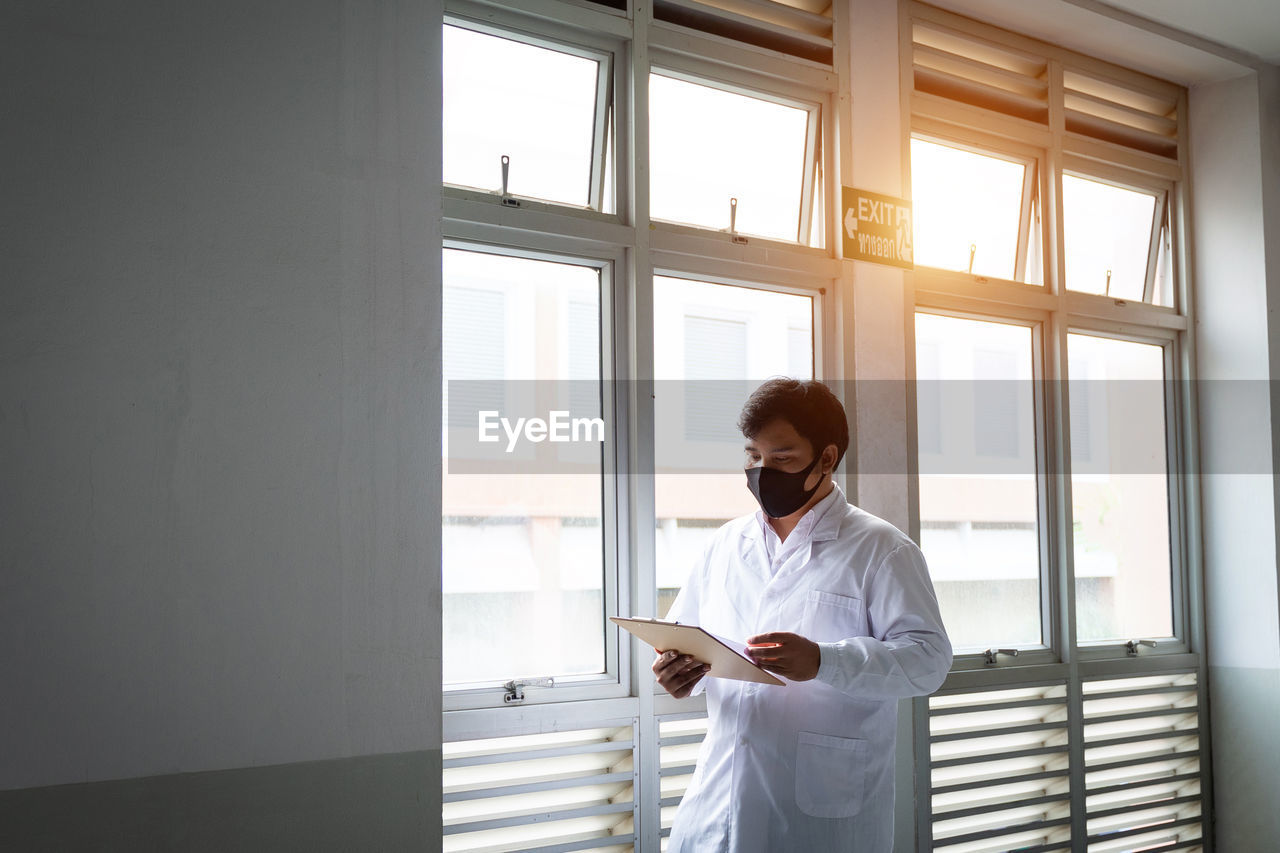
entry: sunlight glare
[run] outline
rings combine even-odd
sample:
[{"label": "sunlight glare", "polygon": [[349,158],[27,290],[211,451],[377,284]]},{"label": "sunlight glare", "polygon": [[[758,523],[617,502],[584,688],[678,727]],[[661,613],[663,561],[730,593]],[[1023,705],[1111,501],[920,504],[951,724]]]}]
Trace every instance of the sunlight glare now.
[{"label": "sunlight glare", "polygon": [[915,255],[915,264],[965,272],[969,270],[970,246],[975,246],[972,274],[1010,279],[1015,277],[1023,189],[1027,167],[1023,164],[980,154],[912,137],[911,152]]}]

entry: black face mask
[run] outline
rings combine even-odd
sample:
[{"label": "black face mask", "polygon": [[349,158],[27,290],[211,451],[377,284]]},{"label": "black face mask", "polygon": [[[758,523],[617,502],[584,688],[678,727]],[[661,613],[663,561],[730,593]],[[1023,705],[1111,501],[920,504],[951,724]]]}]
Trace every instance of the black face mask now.
[{"label": "black face mask", "polygon": [[816,455],[814,459],[802,472],[786,472],[775,468],[757,467],[746,469],[748,487],[767,517],[780,518],[790,515],[798,510],[814,495],[821,484],[821,480],[812,488],[806,490],[804,486],[806,479],[819,460],[820,455]]}]

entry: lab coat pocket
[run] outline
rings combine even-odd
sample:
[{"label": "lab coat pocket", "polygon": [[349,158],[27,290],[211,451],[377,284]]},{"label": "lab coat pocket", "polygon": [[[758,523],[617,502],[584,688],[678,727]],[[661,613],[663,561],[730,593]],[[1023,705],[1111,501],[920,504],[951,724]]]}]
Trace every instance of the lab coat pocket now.
[{"label": "lab coat pocket", "polygon": [[849,818],[861,809],[864,794],[866,741],[801,731],[798,735],[796,771],[796,802],[801,811],[809,816],[823,818]]},{"label": "lab coat pocket", "polygon": [[856,597],[820,590],[810,590],[806,606],[804,635],[815,642],[833,642],[847,638],[867,635],[867,623],[863,601]]}]

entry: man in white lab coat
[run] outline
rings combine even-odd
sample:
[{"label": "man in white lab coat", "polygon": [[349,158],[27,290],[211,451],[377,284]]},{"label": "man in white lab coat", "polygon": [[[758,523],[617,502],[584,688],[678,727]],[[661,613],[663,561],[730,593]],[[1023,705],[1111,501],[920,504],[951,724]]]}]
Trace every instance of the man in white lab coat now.
[{"label": "man in white lab coat", "polygon": [[774,378],[758,388],[745,405],[738,425],[746,438],[746,480],[762,511],[729,522],[718,531],[672,606],[668,618],[751,644],[755,662],[785,679],[783,687],[706,677],[707,667],[672,649],[660,654],[652,667],[660,685],[678,699],[705,689],[710,723],[694,776],[675,817],[669,853],[778,853],[782,851],[884,853],[891,851],[894,816],[894,756],[898,699],[935,692],[948,672],[953,655],[921,551],[910,539],[888,523],[849,504],[830,476],[848,447],[847,421],[839,400],[821,383]]}]

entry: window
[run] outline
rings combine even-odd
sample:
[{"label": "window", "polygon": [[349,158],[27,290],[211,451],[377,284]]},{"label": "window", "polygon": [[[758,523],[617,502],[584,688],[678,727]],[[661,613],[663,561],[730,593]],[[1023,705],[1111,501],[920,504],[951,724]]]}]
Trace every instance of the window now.
[{"label": "window", "polygon": [[609,55],[508,32],[498,35],[468,25],[444,26],[444,141],[443,174],[446,183],[569,204],[603,209],[612,166],[606,160],[610,116],[611,66]]},{"label": "window", "polygon": [[1034,164],[971,150],[914,136],[911,141],[915,259],[917,264],[1012,280],[1025,273],[1036,174]]},{"label": "window", "polygon": [[[838,144],[852,129],[837,126],[848,60],[835,40],[846,5],[819,14],[771,3],[593,2],[485,3],[447,0],[444,231],[446,661],[475,661],[445,672],[446,844],[457,851],[526,844],[557,850],[660,850],[706,727],[700,704],[649,695],[649,655],[607,623],[608,615],[663,616],[712,532],[726,520],[756,508],[744,485],[737,411],[755,383],[771,375],[833,377],[849,265],[840,259]],[[1183,452],[1187,271],[1179,267],[1185,153],[1178,144],[1183,89],[907,1],[903,79],[910,80],[910,187],[917,219],[908,348],[916,366],[916,522],[958,654],[945,692],[914,705],[919,848],[1112,846],[1152,835],[1152,820],[1194,846],[1199,836],[1197,743],[1204,663],[1190,639],[1187,494],[1172,473]],[[497,443],[476,440],[480,411],[543,416],[559,408],[601,422],[602,439],[558,445],[499,427]],[[1164,544],[1136,557],[1122,528],[1133,523]],[[527,641],[534,618],[557,653]],[[1124,393],[1131,381],[1162,390],[1150,397]],[[1120,791],[1130,766],[1143,790]],[[1146,601],[1133,591],[1150,581],[1158,591]],[[1133,716],[1115,704],[1140,696]]]},{"label": "window", "polygon": [[991,646],[1036,646],[1044,644],[1041,605],[1043,587],[1039,531],[1040,501],[1036,472],[1036,410],[1032,380],[1034,335],[1031,327],[920,312],[916,316],[917,362],[930,363],[931,377],[918,379],[920,544],[925,553],[951,640],[958,652]]},{"label": "window", "polygon": [[[602,270],[597,267],[453,248],[444,249],[445,474],[443,488],[443,591],[445,683],[457,688],[535,676],[582,676],[606,673],[603,619],[606,574],[602,450],[579,459],[569,474],[556,445],[505,431],[499,419],[548,418],[551,411],[567,411],[576,419],[600,418],[600,339]],[[538,644],[525,643],[530,612],[544,613],[555,630],[541,633]],[[487,411],[496,443],[477,444],[481,419]]]},{"label": "window", "polygon": [[[703,705],[651,695],[650,656],[606,620],[613,615],[663,616],[709,536],[723,521],[756,508],[745,483],[737,413],[754,384],[772,375],[820,376],[831,313],[824,302],[843,268],[834,251],[833,117],[843,72],[834,63],[833,14],[739,6],[735,12],[663,2],[652,10],[606,2],[487,3],[447,0],[444,30],[444,445],[443,504],[445,849],[651,850],[660,848],[706,725]],[[562,443],[549,440],[553,411],[601,424],[603,437]]]},{"label": "window", "polygon": [[790,102],[738,87],[720,86],[665,70],[650,74],[651,214],[656,219],[740,232],[785,241],[811,243],[817,239],[812,213],[822,196],[814,191],[819,112],[816,106]]},{"label": "window", "polygon": [[1067,287],[1072,290],[1138,301],[1142,301],[1146,286],[1152,227],[1156,204],[1153,195],[1067,174],[1062,177]]},{"label": "window", "polygon": [[919,849],[1197,849],[1201,843],[1199,739],[1205,666],[1191,629],[1196,612],[1186,548],[1193,539],[1185,478],[1171,476],[1186,460],[1182,441],[1189,423],[1179,388],[1191,376],[1183,341],[1189,327],[1186,271],[1178,269],[1175,240],[1185,192],[1186,153],[1177,142],[1187,96],[1179,87],[911,2],[911,178],[916,220],[915,339],[919,534],[957,653],[951,679],[938,695],[916,702],[918,772],[932,836]]},{"label": "window", "polygon": [[[1073,333],[1067,339],[1072,364],[1090,364],[1094,369],[1090,375],[1072,377],[1069,386],[1074,418],[1076,395],[1090,401],[1088,413],[1102,411],[1077,428],[1073,425],[1070,435],[1083,437],[1085,457],[1072,456],[1073,539],[1077,610],[1077,637],[1080,642],[1167,638],[1174,636],[1170,542],[1164,349],[1158,345]],[[1092,438],[1103,434],[1110,452],[1104,455],[1095,450],[1104,443]]]}]

